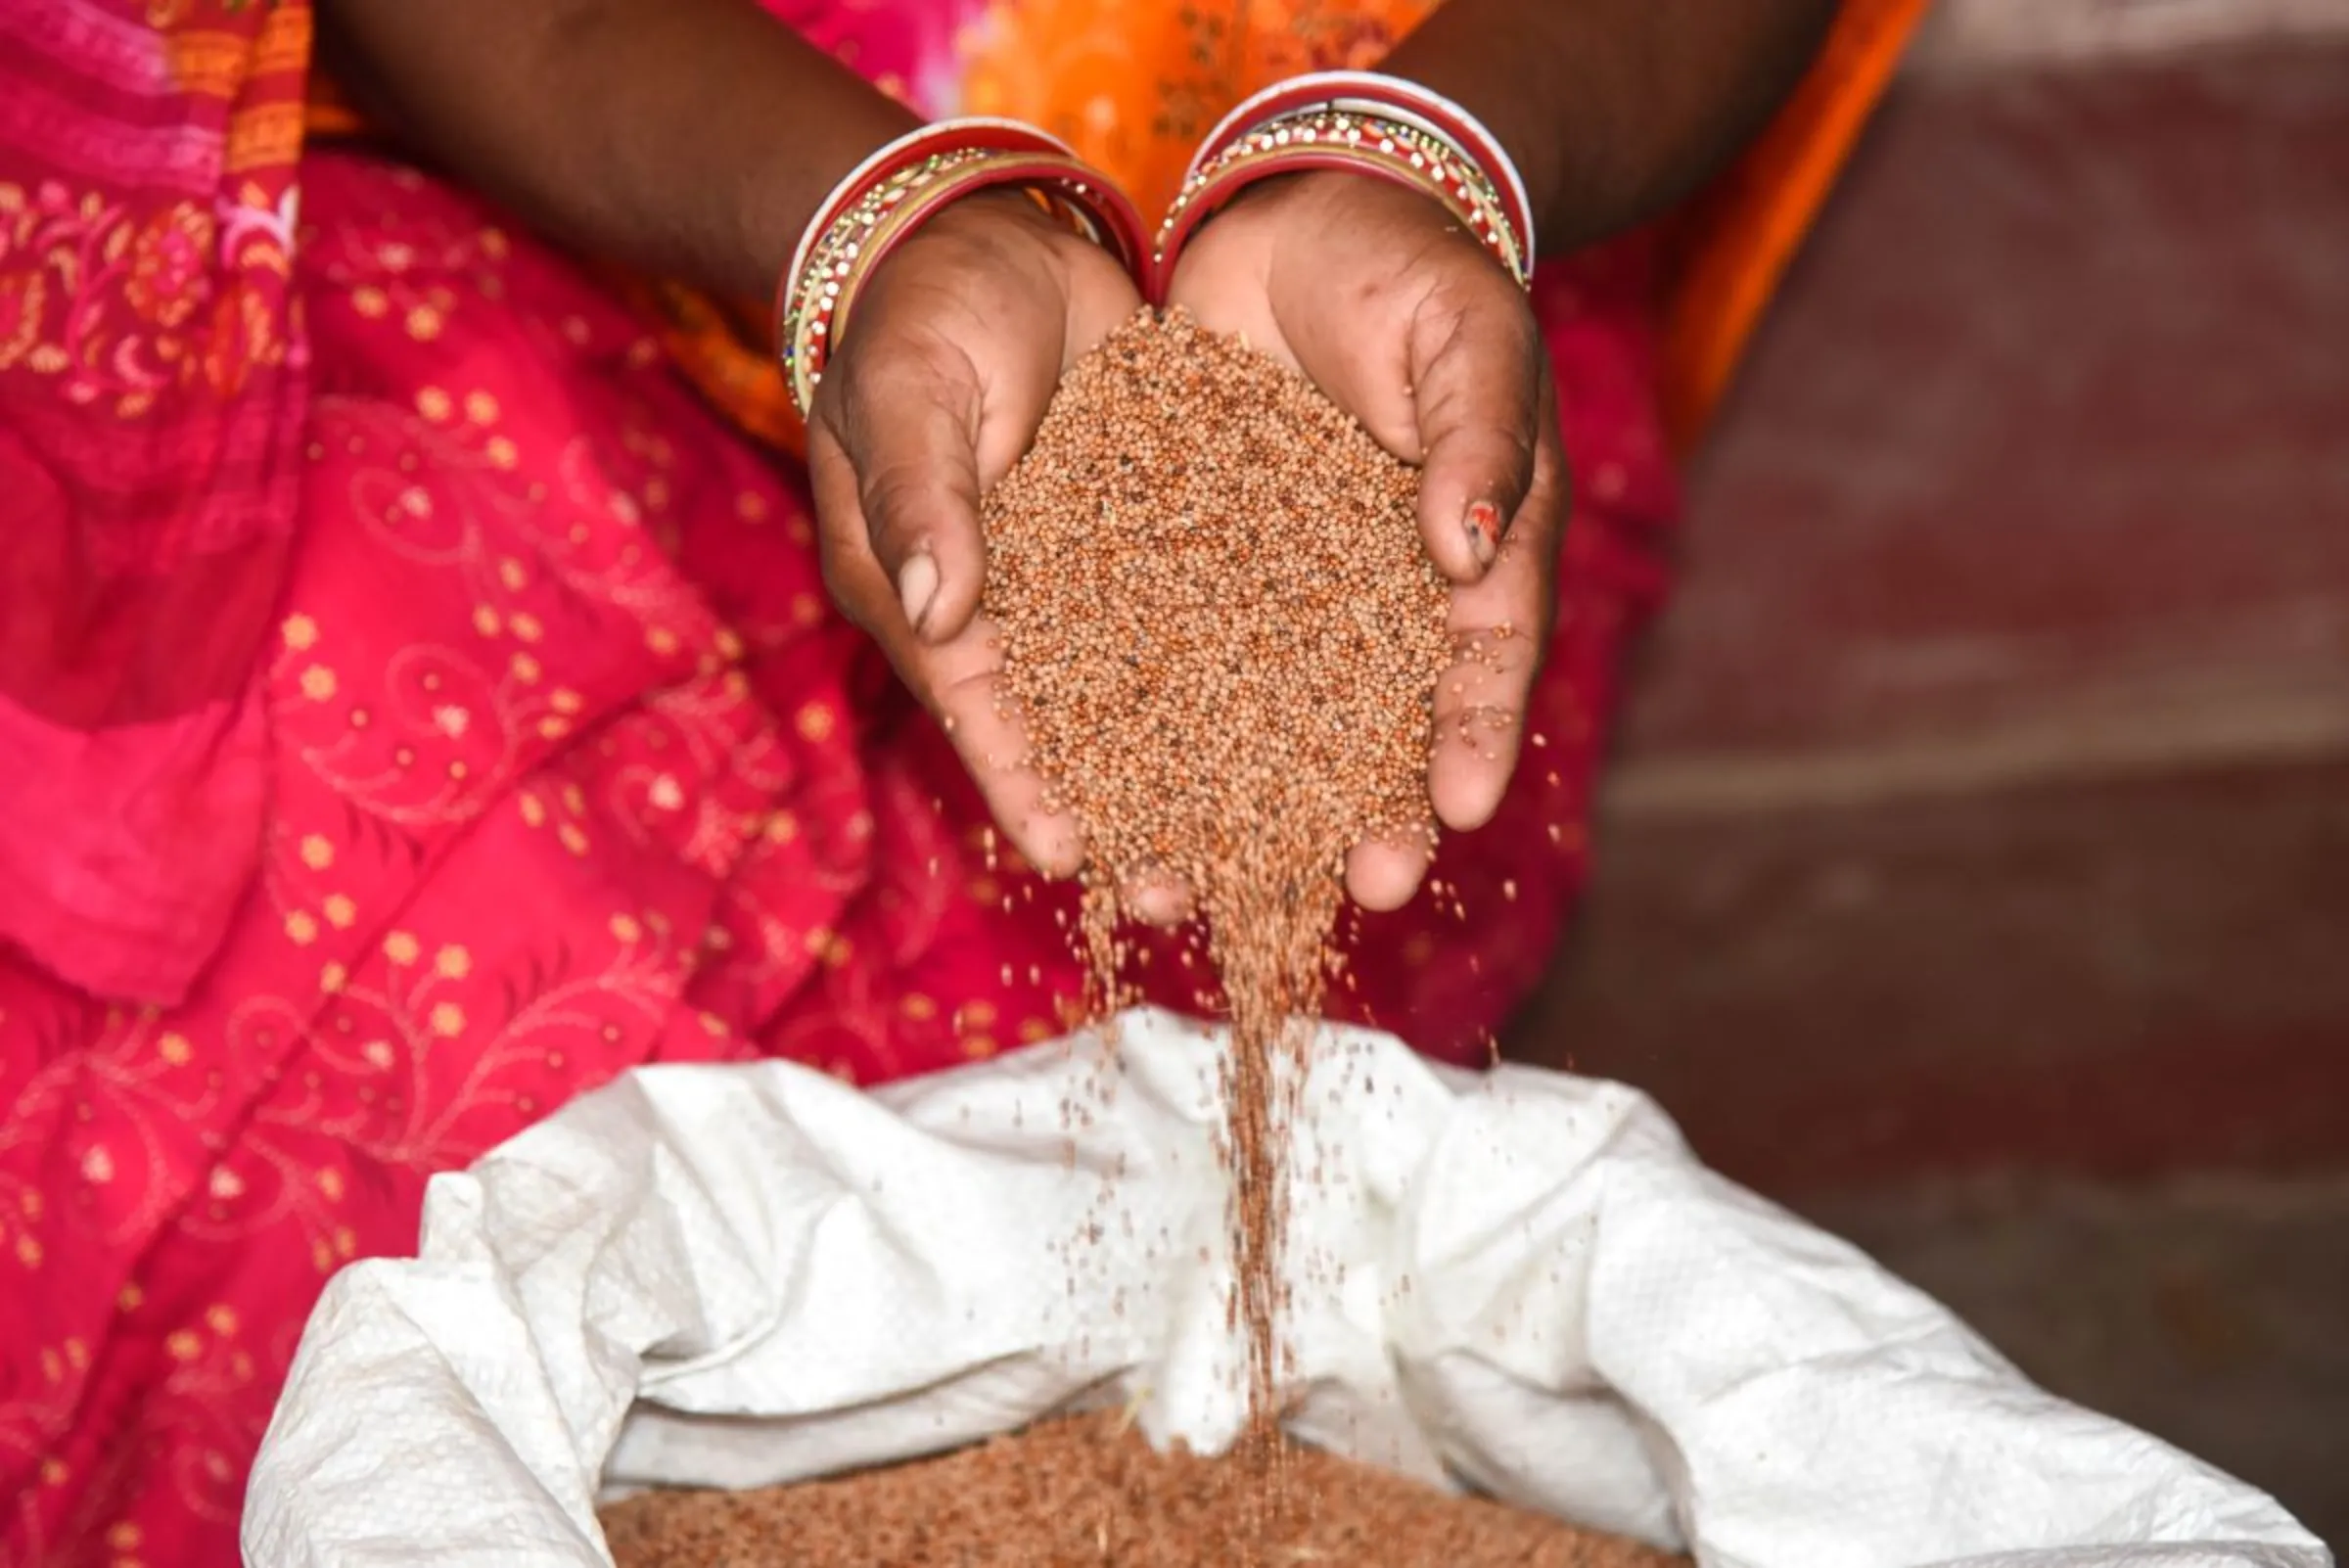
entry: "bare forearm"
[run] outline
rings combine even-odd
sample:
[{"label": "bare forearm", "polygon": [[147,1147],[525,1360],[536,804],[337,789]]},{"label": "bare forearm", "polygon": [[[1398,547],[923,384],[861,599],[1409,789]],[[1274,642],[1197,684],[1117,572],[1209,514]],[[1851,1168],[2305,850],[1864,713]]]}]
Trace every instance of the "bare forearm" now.
[{"label": "bare forearm", "polygon": [[1445,93],[1476,114],[1506,146],[1527,181],[1542,245],[1554,254],[1653,217],[1702,185],[1764,124],[1800,78],[1833,20],[1837,0],[1451,0],[1396,50],[1386,69]]},{"label": "bare forearm", "polygon": [[806,220],[833,184],[873,148],[913,125],[913,117],[748,0],[323,0],[330,62],[366,109],[390,120],[405,139],[537,225],[590,252],[753,299],[771,289]]}]

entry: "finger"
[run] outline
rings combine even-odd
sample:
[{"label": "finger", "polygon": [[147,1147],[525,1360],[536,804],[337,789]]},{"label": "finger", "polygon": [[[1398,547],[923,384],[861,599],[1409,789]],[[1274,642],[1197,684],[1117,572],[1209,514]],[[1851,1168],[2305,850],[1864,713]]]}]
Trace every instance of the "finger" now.
[{"label": "finger", "polygon": [[1062,342],[1059,369],[1064,374],[1111,334],[1130,322],[1146,308],[1140,293],[1125,267],[1100,249],[1092,247],[1080,253],[1071,269],[1068,325]]},{"label": "finger", "polygon": [[822,534],[824,576],[828,589],[847,615],[873,635],[900,678],[940,722],[977,785],[994,820],[1023,855],[1048,877],[1073,875],[1082,859],[1082,833],[1072,816],[1051,809],[1044,783],[1028,762],[1031,748],[1016,715],[999,700],[1000,639],[990,622],[975,617],[944,643],[925,644],[902,616],[885,573],[872,550],[853,467],[828,428],[811,430],[809,470]]},{"label": "finger", "polygon": [[1345,860],[1346,889],[1356,903],[1372,912],[1389,912],[1404,907],[1415,894],[1433,858],[1433,838],[1423,833],[1405,836],[1393,835],[1368,840],[1352,848]]},{"label": "finger", "polygon": [[1527,702],[1546,648],[1552,614],[1552,587],[1558,539],[1568,509],[1566,467],[1554,434],[1539,444],[1533,482],[1489,572],[1481,579],[1452,589],[1451,623],[1457,657],[1437,684],[1429,794],[1440,823],[1455,831],[1470,831],[1490,820],[1503,797],[1520,753]]},{"label": "finger", "polygon": [[910,630],[898,607],[896,589],[874,558],[852,464],[831,427],[820,421],[811,422],[808,433],[808,472],[819,535],[819,563],[827,593],[846,617],[879,643],[901,678],[911,683],[913,675],[905,657],[911,645]]},{"label": "finger", "polygon": [[1418,512],[1423,538],[1435,564],[1455,583],[1475,582],[1493,568],[1503,536],[1531,490],[1543,410],[1544,366],[1539,331],[1522,300],[1499,279],[1459,301],[1443,293],[1432,297],[1413,325],[1410,380],[1424,456]]},{"label": "finger", "polygon": [[1161,870],[1151,869],[1129,880],[1120,891],[1120,900],[1127,911],[1145,923],[1159,928],[1171,928],[1181,925],[1192,913],[1193,901],[1190,890],[1181,880]]},{"label": "finger", "polygon": [[1073,814],[1054,808],[1045,782],[1032,764],[1030,743],[1020,719],[1000,692],[1000,638],[994,624],[979,616],[951,640],[921,651],[936,715],[987,802],[990,814],[1023,855],[1048,878],[1070,877],[1080,868],[1083,855],[1082,832]]},{"label": "finger", "polygon": [[858,501],[874,556],[894,587],[904,622],[924,643],[939,644],[959,635],[979,609],[985,577],[977,448],[982,398],[974,375],[922,362],[878,367],[855,377],[844,390],[839,418],[844,445],[858,475]]}]

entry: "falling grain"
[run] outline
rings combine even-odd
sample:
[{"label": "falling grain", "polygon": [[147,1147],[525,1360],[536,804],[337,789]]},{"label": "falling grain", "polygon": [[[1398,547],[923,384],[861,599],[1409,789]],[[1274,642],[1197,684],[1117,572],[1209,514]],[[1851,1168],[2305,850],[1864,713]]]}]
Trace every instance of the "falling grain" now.
[{"label": "falling grain", "polygon": [[1236,341],[1145,313],[1068,375],[1029,454],[987,500],[988,611],[1002,632],[1003,696],[1021,716],[1053,804],[1076,814],[1088,839],[1084,934],[1101,1012],[1124,1000],[1123,898],[1145,881],[1174,879],[1192,890],[1233,1028],[1222,1086],[1227,1119],[1221,1150],[1233,1169],[1234,1326],[1244,1331],[1250,1421],[1240,1457],[1264,1478],[1267,1509],[1277,1500],[1286,1147],[1300,1076],[1288,1070],[1322,1003],[1347,851],[1367,839],[1431,834],[1425,779],[1434,686],[1451,659],[1445,584],[1422,548],[1414,520],[1418,477],[1305,380]]}]

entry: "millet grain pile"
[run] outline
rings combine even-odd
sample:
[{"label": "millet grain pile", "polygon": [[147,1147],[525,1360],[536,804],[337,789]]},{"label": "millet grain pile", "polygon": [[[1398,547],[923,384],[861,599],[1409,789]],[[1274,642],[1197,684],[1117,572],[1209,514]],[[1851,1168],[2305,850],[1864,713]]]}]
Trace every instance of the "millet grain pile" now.
[{"label": "millet grain pile", "polygon": [[1268,357],[1176,316],[1141,315],[1068,374],[1028,455],[987,500],[988,612],[1002,633],[1003,694],[1025,722],[1035,765],[1087,834],[1086,929],[1098,1008],[1122,999],[1119,894],[1146,876],[1176,877],[1192,891],[1232,1025],[1223,1151],[1234,1173],[1235,1324],[1245,1328],[1250,1427],[1242,1458],[1276,1481],[1285,1147],[1300,1076],[1281,1070],[1321,1009],[1347,850],[1369,837],[1430,831],[1426,777],[1433,692],[1451,656],[1446,584],[1424,552],[1414,519],[1418,477],[1311,385]]},{"label": "millet grain pile", "polygon": [[1370,1467],[1301,1449],[1290,1459],[1292,1479],[1313,1504],[1268,1548],[1246,1535],[1248,1476],[1241,1467],[1176,1451],[1162,1455],[1113,1413],[1053,1422],[947,1456],[824,1481],[738,1494],[707,1492],[646,1494],[607,1507],[601,1517],[619,1568],[1203,1568],[1258,1559],[1281,1568],[1659,1568],[1683,1562],[1634,1544],[1574,1529],[1537,1514],[1440,1492]]}]

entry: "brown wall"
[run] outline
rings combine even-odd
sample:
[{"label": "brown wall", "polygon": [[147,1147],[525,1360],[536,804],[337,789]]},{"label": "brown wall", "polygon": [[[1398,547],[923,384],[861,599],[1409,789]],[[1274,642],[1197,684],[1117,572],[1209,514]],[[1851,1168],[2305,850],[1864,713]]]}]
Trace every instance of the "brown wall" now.
[{"label": "brown wall", "polygon": [[1799,267],[1694,484],[1681,595],[1646,651],[1604,815],[1598,880],[1553,992],[1528,1023],[1520,1049],[1653,1086],[1727,1168],[1770,1185],[1814,1186],[1863,1175],[2020,1165],[2091,1171],[2349,1164],[2349,41],[2084,69],[1924,73],[1898,92]]}]

